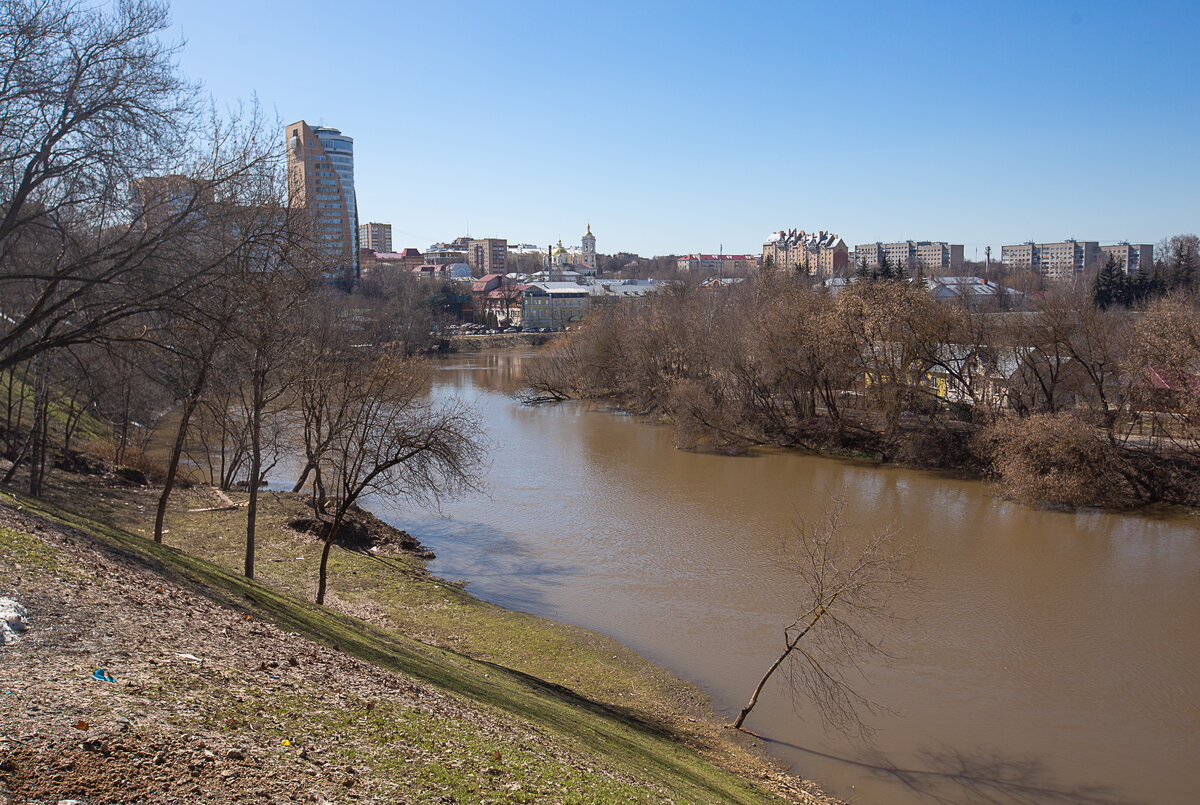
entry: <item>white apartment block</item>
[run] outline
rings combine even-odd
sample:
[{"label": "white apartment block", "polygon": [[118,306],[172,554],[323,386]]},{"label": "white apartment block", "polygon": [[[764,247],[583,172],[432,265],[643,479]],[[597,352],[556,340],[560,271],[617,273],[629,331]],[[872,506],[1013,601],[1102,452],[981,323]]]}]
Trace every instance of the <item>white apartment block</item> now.
[{"label": "white apartment block", "polygon": [[961,268],[963,261],[963,245],[928,241],[910,241],[861,244],[855,246],[854,255],[856,264],[870,268],[880,266],[885,255],[890,265],[903,267],[908,270],[914,270],[919,266],[926,269],[947,270],[955,270]]},{"label": "white apartment block", "polygon": [[1153,267],[1153,246],[1149,244],[1130,244],[1126,241],[1118,244],[1102,246],[1101,250],[1105,255],[1105,261],[1109,255],[1115,257],[1118,264],[1126,274],[1136,274],[1142,267],[1149,273]]},{"label": "white apartment block", "polygon": [[1011,267],[1039,272],[1048,279],[1059,281],[1070,280],[1087,268],[1105,259],[1098,242],[1069,239],[1061,242],[1041,243],[1028,242],[1021,244],[1002,246],[1001,261]]},{"label": "white apartment block", "polygon": [[736,254],[732,255],[718,254],[690,254],[680,257],[677,261],[677,267],[679,271],[700,272],[706,274],[719,275],[744,276],[759,267],[759,256],[754,254]]}]

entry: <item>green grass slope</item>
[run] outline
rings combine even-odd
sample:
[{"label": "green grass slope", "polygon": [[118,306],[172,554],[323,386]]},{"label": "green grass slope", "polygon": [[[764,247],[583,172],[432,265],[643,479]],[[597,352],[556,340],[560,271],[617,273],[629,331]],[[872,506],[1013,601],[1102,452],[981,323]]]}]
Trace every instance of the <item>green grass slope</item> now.
[{"label": "green grass slope", "polygon": [[24,508],[81,530],[100,543],[140,563],[166,579],[231,608],[246,611],[315,642],[334,647],[380,668],[405,674],[481,705],[514,715],[561,737],[565,746],[574,746],[598,755],[632,777],[666,788],[681,802],[709,803],[726,802],[752,803],[781,801],[753,784],[710,763],[676,741],[664,731],[562,686],[501,666],[428,645],[312,603],[230,571],[179,550],[49,504],[17,496]]}]

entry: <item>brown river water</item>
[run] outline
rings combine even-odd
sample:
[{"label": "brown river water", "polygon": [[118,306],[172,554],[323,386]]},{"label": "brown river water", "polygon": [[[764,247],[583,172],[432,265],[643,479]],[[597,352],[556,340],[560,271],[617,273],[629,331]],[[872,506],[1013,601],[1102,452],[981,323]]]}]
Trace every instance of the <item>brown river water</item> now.
[{"label": "brown river water", "polygon": [[[804,701],[793,702],[783,679],[769,685],[746,726],[765,737],[769,751],[837,796],[868,803],[929,802],[919,790],[932,785],[946,802],[976,802],[972,787],[996,795],[996,802],[1200,802],[1200,519],[1180,512],[1133,514],[1042,511],[1003,501],[987,484],[934,474],[780,451],[734,458],[675,450],[670,429],[580,403],[525,408],[504,394],[529,356],[521,353],[483,353],[440,361],[433,394],[463,396],[477,405],[494,448],[486,492],[444,505],[443,516],[396,509],[379,500],[370,507],[420,538],[438,554],[431,570],[448,579],[465,579],[476,597],[604,632],[704,689],[723,713],[735,714],[781,646],[781,634],[800,604],[798,580],[779,561],[779,546],[799,518],[816,519],[834,497],[842,497],[851,534],[892,522],[919,547],[915,585],[894,604],[904,621],[877,635],[894,656],[890,665],[868,664],[860,689],[887,710],[867,717],[875,732],[871,744],[826,732]],[[921,771],[900,781],[887,768]]]}]

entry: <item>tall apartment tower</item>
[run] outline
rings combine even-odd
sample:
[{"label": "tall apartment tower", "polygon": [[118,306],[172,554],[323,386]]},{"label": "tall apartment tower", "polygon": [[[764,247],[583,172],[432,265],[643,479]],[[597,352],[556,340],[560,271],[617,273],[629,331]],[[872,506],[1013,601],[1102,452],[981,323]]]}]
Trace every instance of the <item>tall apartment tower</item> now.
[{"label": "tall apartment tower", "polygon": [[482,275],[508,273],[506,267],[508,247],[506,239],[493,238],[471,240],[468,245],[467,256],[467,262],[474,271]]},{"label": "tall apartment tower", "polygon": [[372,222],[359,225],[359,247],[369,249],[378,253],[389,253],[393,251],[392,242],[392,228],[390,224]]},{"label": "tall apartment tower", "polygon": [[311,127],[302,120],[285,127],[290,205],[310,210],[317,240],[325,259],[324,274],[329,281],[350,289],[359,277],[358,238],[358,220],[354,184],[353,139],[342,134],[338,129],[326,127]]}]

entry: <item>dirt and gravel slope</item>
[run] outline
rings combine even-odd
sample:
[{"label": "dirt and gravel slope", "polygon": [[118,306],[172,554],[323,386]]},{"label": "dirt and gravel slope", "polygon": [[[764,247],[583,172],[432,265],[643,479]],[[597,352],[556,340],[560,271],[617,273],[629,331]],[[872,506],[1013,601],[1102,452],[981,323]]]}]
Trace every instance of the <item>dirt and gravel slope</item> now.
[{"label": "dirt and gravel slope", "polygon": [[[199,589],[169,582],[150,561],[101,543],[72,528],[0,505],[0,594],[17,599],[29,610],[30,629],[15,643],[0,649],[0,804],[76,801],[86,803],[149,802],[687,802],[667,783],[590,751],[552,730],[414,678],[369,664],[343,651],[290,633]],[[752,801],[770,801],[766,786],[789,802],[820,802],[799,780],[764,772]],[[101,668],[113,681],[94,678]]]}]

